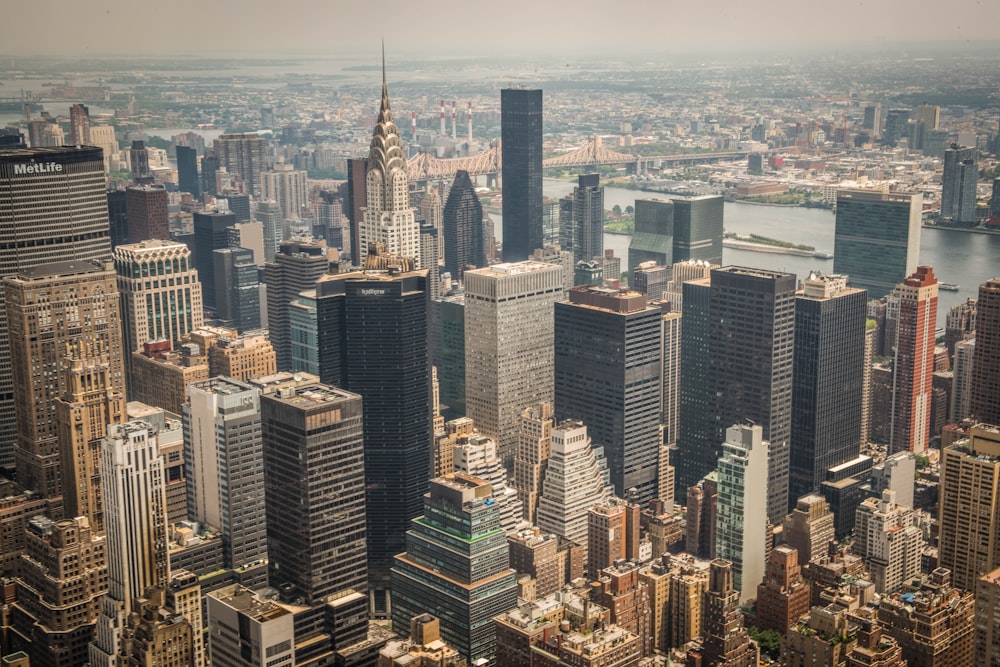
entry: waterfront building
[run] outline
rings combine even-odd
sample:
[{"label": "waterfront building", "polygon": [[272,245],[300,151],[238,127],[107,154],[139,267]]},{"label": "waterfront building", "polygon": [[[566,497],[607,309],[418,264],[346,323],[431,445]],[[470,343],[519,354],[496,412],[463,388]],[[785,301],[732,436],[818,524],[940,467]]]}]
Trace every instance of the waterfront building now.
[{"label": "waterfront building", "polygon": [[630,274],[635,273],[641,264],[648,262],[664,267],[669,266],[673,263],[674,225],[674,203],[668,200],[654,199],[636,199],[634,209],[634,232],[629,242],[628,257],[628,269]]},{"label": "waterfront building", "polygon": [[975,225],[977,221],[976,205],[977,199],[978,166],[975,159],[976,149],[952,144],[944,153],[941,201],[941,219],[960,224]]},{"label": "waterfront building", "polygon": [[617,290],[593,286],[580,286],[569,291],[568,300],[555,304],[555,412],[558,419],[586,419],[591,437],[604,446],[616,495],[643,504],[659,496],[658,467],[661,443],[662,317],[659,309],[648,305],[644,294],[630,290]]},{"label": "waterfront building", "polygon": [[867,293],[861,289],[848,287],[846,276],[811,274],[804,282],[803,290],[795,296],[794,352],[789,477],[789,500],[792,504],[800,497],[819,490],[828,470],[857,457],[861,451],[864,362]]},{"label": "waterfront building", "polygon": [[895,286],[916,270],[919,252],[923,198],[921,194],[884,193],[873,190],[837,190],[834,256],[834,273],[849,276],[850,286],[868,290],[868,299],[878,299],[891,293]]},{"label": "waterfront building", "polygon": [[600,177],[597,173],[580,175],[572,197],[570,222],[573,231],[569,236],[572,240],[571,244],[560,241],[562,247],[573,252],[575,261],[587,261],[604,256],[603,238],[604,230],[604,190],[600,183]]},{"label": "waterfront building", "polygon": [[521,413],[526,407],[553,400],[554,332],[554,305],[563,295],[563,277],[560,267],[542,262],[526,261],[515,263],[503,263],[465,273],[465,385],[466,411],[483,434],[497,441],[502,459],[509,460],[514,456]]},{"label": "waterfront building", "polygon": [[764,577],[767,546],[769,538],[767,523],[768,467],[769,443],[763,439],[763,429],[758,425],[736,425],[727,429],[727,436],[722,448],[723,453],[718,463],[719,472],[716,541],[716,556],[730,564],[735,589],[741,602],[754,597],[758,585]]},{"label": "waterfront building", "polygon": [[501,89],[501,134],[503,198],[503,259],[506,263],[523,261],[530,257],[534,249],[544,247],[543,238],[542,204],[543,194],[542,151],[543,97],[542,90],[514,89]]},{"label": "waterfront building", "polygon": [[975,353],[972,367],[970,393],[970,411],[974,419],[992,424],[1000,424],[1000,278],[993,278],[980,286],[977,305]]},{"label": "waterfront building", "polygon": [[910,451],[920,455],[930,446],[932,393],[938,298],[938,283],[932,268],[921,266],[898,286],[896,292],[899,297],[899,312],[893,369],[892,415],[889,452]]},{"label": "waterfront building", "polygon": [[[102,150],[91,146],[73,147],[60,146],[51,148],[0,148],[0,279],[42,264],[72,260],[83,262],[106,259],[111,255],[109,219]],[[0,300],[0,467],[14,467],[14,446],[16,435],[13,375],[6,310]]]},{"label": "waterfront building", "polygon": [[[56,399],[70,391],[71,376],[63,372],[64,360],[69,346],[83,342],[110,353],[113,360],[108,369],[109,390],[120,395],[124,390],[125,377],[120,354],[122,343],[119,298],[115,285],[115,274],[109,261],[95,262],[74,260],[39,265],[21,270],[3,279],[3,287],[12,371],[12,389],[16,408],[16,434],[14,458],[19,485],[49,499],[64,496]],[[75,495],[77,480],[70,478],[74,486],[64,491]]]},{"label": "waterfront building", "polygon": [[456,280],[462,280],[464,272],[468,267],[483,267],[487,265],[482,206],[471,179],[467,171],[459,170],[456,174],[444,206],[442,217],[444,260],[445,270]]},{"label": "waterfront building", "polygon": [[514,570],[509,567],[507,540],[500,522],[500,510],[494,499],[490,483],[460,472],[430,480],[430,489],[424,500],[424,515],[413,520],[407,535],[407,551],[396,556],[392,574],[392,610],[393,628],[399,635],[406,632],[413,617],[427,611],[441,619],[441,636],[471,663],[479,659],[494,660],[496,653],[496,630],[490,619],[516,606],[517,593]]},{"label": "waterfront building", "polygon": [[673,234],[673,256],[671,261],[675,263],[690,260],[699,260],[712,264],[720,265],[722,261],[722,243],[724,220],[724,198],[720,195],[703,195],[688,197],[675,197],[671,199],[674,209]]}]

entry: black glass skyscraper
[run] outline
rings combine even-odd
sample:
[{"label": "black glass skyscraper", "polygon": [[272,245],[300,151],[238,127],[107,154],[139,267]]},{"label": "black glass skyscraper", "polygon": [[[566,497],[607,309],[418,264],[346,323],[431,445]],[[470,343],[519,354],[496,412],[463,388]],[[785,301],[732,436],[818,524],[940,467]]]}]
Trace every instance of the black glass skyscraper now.
[{"label": "black glass skyscraper", "polygon": [[466,267],[470,266],[481,267],[486,266],[483,218],[482,207],[468,172],[460,169],[456,175],[443,210],[442,223],[444,234],[445,268],[455,280],[460,279]]},{"label": "black glass skyscraper", "polygon": [[724,201],[722,196],[714,195],[691,197],[677,197],[672,199],[674,208],[673,229],[673,262],[679,262],[691,259],[702,260],[715,264],[722,264],[722,244],[724,220]]},{"label": "black glass skyscraper", "polygon": [[848,287],[844,276],[829,275],[807,277],[802,292],[795,298],[795,332],[790,453],[789,504],[793,506],[802,495],[819,490],[827,470],[859,457],[861,447],[862,391],[867,291]]},{"label": "black glass skyscraper", "polygon": [[363,397],[369,581],[375,592],[375,612],[384,611],[384,592],[387,588],[394,556],[406,550],[405,534],[411,520],[421,514],[430,476],[432,428],[431,375],[427,341],[428,294],[426,269],[392,274],[385,272],[357,272],[325,276],[316,283],[320,375],[323,381],[358,393]]},{"label": "black glass skyscraper", "polygon": [[214,263],[214,250],[228,248],[228,228],[235,224],[236,218],[232,213],[208,212],[195,212],[193,218],[194,239],[193,258],[203,289],[203,304],[206,309],[214,310],[216,306],[216,297]]},{"label": "black glass skyscraper", "polygon": [[197,151],[195,148],[184,146],[176,146],[178,177],[178,186],[180,190],[191,194],[196,198],[200,197],[201,191],[201,183],[199,177],[197,163],[198,165]]},{"label": "black glass skyscraper", "polygon": [[603,232],[604,216],[604,190],[600,183],[600,177],[597,173],[580,175],[578,179],[578,184],[573,193],[572,216],[574,232],[572,249],[575,261],[587,261],[604,256]]},{"label": "black glass skyscraper", "polygon": [[716,467],[721,443],[714,442],[714,434],[703,426],[703,420],[710,410],[713,389],[711,385],[709,373],[709,355],[710,280],[706,278],[684,282],[682,286],[682,312],[679,405],[679,424],[678,451],[671,461],[675,468],[675,493],[678,498],[684,498],[688,488],[693,486]]},{"label": "black glass skyscraper", "polygon": [[[780,521],[787,512],[788,484],[788,448],[790,440],[796,280],[794,274],[731,266],[712,270],[707,303],[707,329],[696,321],[688,321],[688,312],[704,316],[705,300],[691,293],[693,301],[688,304],[688,282],[684,286],[683,357],[693,354],[701,362],[703,376],[694,379],[695,387],[682,387],[678,484],[692,484],[716,467],[727,427],[749,421],[762,426],[765,439],[769,440],[768,514],[773,523]],[[702,336],[689,347],[684,347],[690,339],[689,324]],[[682,361],[682,384],[690,378],[691,366]]]},{"label": "black glass skyscraper", "polygon": [[542,90],[502,89],[501,94],[501,109],[503,204],[503,258],[505,262],[523,261],[530,257],[534,249],[541,248],[543,243],[542,178]]}]

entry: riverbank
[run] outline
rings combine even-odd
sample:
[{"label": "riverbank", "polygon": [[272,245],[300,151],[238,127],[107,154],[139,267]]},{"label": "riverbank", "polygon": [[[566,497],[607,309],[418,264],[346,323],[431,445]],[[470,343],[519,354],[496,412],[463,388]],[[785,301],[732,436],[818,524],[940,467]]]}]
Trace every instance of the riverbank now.
[{"label": "riverbank", "polygon": [[723,247],[727,248],[757,252],[808,257],[825,260],[832,259],[832,254],[819,251],[813,251],[794,248],[789,248],[745,241],[729,238],[725,238],[722,242]]},{"label": "riverbank", "polygon": [[946,231],[951,231],[967,233],[973,233],[991,235],[1000,235],[1000,229],[967,228],[945,226],[928,223],[922,223],[922,227],[925,228]]}]

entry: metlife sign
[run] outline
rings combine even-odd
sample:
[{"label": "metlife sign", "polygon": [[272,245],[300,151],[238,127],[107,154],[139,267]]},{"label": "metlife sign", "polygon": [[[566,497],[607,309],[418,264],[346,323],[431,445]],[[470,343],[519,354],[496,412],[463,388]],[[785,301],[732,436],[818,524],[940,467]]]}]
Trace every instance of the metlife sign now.
[{"label": "metlife sign", "polygon": [[13,166],[14,175],[38,174],[62,172],[64,168],[62,164],[53,162],[48,162],[44,163],[15,163]]}]

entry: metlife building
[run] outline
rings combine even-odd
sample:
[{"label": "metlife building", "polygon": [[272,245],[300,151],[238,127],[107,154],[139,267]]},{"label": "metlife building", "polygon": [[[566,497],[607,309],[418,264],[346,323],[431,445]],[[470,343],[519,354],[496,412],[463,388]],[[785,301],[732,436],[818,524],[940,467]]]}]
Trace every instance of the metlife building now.
[{"label": "metlife building", "polygon": [[[111,255],[107,201],[102,150],[93,146],[0,149],[0,279],[46,263],[70,260],[110,259]],[[16,436],[11,362],[6,311],[0,290],[0,467],[9,468],[13,465],[13,449]]]}]

